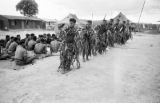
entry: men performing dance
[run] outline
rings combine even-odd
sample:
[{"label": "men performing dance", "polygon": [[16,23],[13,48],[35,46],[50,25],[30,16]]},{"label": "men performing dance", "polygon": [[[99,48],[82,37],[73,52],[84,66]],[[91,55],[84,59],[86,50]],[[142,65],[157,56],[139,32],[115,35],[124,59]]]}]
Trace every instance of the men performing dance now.
[{"label": "men performing dance", "polygon": [[[81,33],[82,37],[82,43],[83,47],[82,45],[82,51],[83,61],[88,60],[89,60],[88,56],[91,56],[91,48],[92,50],[91,46],[92,40],[91,42],[92,37],[94,34],[94,30],[92,28],[92,21],[88,20],[90,21],[87,21],[87,24],[83,30],[82,31],[82,35]],[[86,59],[85,57],[86,55]]]},{"label": "men performing dance", "polygon": [[78,32],[76,28],[75,27],[76,21],[73,17],[72,19],[71,17],[69,27],[68,26],[65,30],[65,36],[63,41],[62,39],[63,44],[61,51],[60,57],[61,61],[59,68],[58,72],[59,71],[61,71],[62,74],[66,73],[66,72],[71,70],[71,66],[73,62],[74,58],[75,59],[78,61],[80,61],[76,58],[78,58],[78,51],[76,43],[75,38],[78,34]]}]

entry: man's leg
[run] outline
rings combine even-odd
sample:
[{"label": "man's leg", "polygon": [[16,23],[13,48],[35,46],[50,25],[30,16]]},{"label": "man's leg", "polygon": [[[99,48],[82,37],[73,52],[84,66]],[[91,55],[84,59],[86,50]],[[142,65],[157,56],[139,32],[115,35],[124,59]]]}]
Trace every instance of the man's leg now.
[{"label": "man's leg", "polygon": [[83,62],[85,62],[85,48],[83,47],[82,55],[83,59]]},{"label": "man's leg", "polygon": [[25,61],[19,60],[15,60],[16,65],[20,66],[24,66],[25,65]]},{"label": "man's leg", "polygon": [[86,48],[86,60],[90,60],[88,58],[89,55],[90,57],[90,52],[89,48]]},{"label": "man's leg", "polygon": [[25,62],[26,66],[28,64],[34,63],[32,62],[34,61],[36,57],[34,56],[35,57],[31,57],[27,58],[27,60]]},{"label": "man's leg", "polygon": [[5,53],[4,55],[3,53],[0,57],[0,60],[5,60],[11,57],[9,54]]}]

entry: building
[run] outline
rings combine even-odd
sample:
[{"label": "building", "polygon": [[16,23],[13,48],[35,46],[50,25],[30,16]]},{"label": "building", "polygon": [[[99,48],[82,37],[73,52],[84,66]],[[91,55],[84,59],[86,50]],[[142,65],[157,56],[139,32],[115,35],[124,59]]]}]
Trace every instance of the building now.
[{"label": "building", "polygon": [[58,24],[63,24],[61,23],[65,24],[69,24],[69,22],[70,18],[74,18],[76,21],[76,26],[80,27],[80,28],[85,26],[87,22],[87,20],[80,19],[74,14],[69,14],[69,15],[65,17],[65,18],[58,22]]},{"label": "building", "polygon": [[45,24],[45,28],[48,30],[54,30],[55,26],[57,22],[57,20],[45,19],[44,20]]},{"label": "building", "polygon": [[118,19],[119,19],[122,24],[123,21],[127,21],[131,22],[131,20],[129,20],[121,11],[117,16],[113,18],[114,22]]},{"label": "building", "polygon": [[36,17],[30,17],[18,16],[4,15],[0,15],[0,30],[4,30],[17,29],[41,29],[45,28],[45,25],[43,20]]}]

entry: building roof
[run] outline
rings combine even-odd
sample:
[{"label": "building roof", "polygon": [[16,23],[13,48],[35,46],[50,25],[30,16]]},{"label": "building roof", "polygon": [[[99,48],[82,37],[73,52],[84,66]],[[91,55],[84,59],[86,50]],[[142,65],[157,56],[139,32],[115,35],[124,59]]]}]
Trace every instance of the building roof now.
[{"label": "building roof", "polygon": [[57,20],[55,19],[42,19],[46,22],[57,22]]},{"label": "building roof", "polygon": [[58,24],[65,23],[65,24],[69,24],[70,17],[71,18],[77,19],[76,20],[76,25],[80,26],[80,27],[86,24],[87,23],[86,20],[79,19],[75,14],[71,14],[70,12],[70,14],[63,19],[64,20],[58,21]]},{"label": "building roof", "polygon": [[10,20],[31,20],[38,21],[42,21],[42,19],[35,17],[31,17],[19,16],[5,15],[0,15],[1,16]]},{"label": "building roof", "polygon": [[129,20],[131,22],[124,14],[120,12],[115,18],[112,19],[116,20],[119,19],[121,21],[125,21]]}]

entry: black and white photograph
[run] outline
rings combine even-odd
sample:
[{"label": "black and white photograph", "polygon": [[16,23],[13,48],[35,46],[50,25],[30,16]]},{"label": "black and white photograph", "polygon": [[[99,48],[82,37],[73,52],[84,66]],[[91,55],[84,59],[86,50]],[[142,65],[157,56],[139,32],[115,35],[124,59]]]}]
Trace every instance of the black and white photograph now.
[{"label": "black and white photograph", "polygon": [[0,103],[160,103],[160,0],[0,0]]}]

